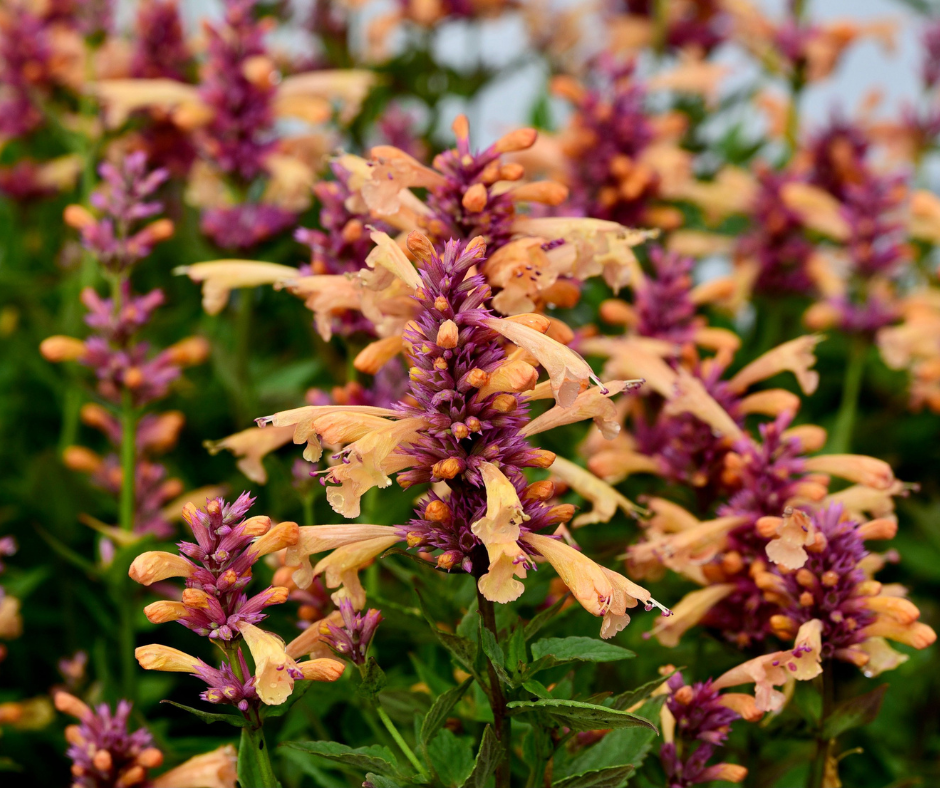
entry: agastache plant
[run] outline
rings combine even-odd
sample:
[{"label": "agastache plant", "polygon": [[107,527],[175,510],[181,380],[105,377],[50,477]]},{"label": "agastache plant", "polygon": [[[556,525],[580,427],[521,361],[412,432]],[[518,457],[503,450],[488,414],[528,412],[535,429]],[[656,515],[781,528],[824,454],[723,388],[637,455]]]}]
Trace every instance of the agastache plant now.
[{"label": "agastache plant", "polygon": [[[288,588],[272,586],[250,597],[246,590],[252,579],[254,564],[262,557],[298,543],[298,524],[286,521],[274,526],[268,516],[245,517],[255,500],[246,492],[230,504],[221,498],[211,499],[202,510],[187,504],[182,514],[196,541],[179,543],[179,555],[155,550],[136,557],[128,573],[133,580],[146,586],[177,576],[186,579],[181,601],[156,601],[144,609],[151,623],[177,622],[218,646],[225,656],[218,668],[176,649],[157,644],[136,648],[135,656],[143,669],[190,673],[208,686],[200,697],[210,704],[234,705],[248,723],[243,740],[255,755],[266,781],[273,773],[264,743],[262,706],[278,706],[287,700],[299,680],[334,681],[344,672],[344,663],[324,658],[296,662],[300,654],[292,646],[304,647],[300,640],[286,646],[282,638],[257,626],[267,617],[266,608],[287,601]],[[243,651],[243,646],[249,650],[255,667],[252,674]]]},{"label": "agastache plant", "polygon": [[[646,590],[592,561],[555,534],[575,515],[572,505],[553,503],[554,484],[545,481],[530,483],[522,472],[527,468],[548,468],[556,461],[553,453],[530,446],[528,438],[547,429],[589,418],[608,424],[616,417],[608,397],[629,387],[623,380],[587,388],[594,374],[581,357],[544,334],[551,321],[536,314],[501,320],[487,307],[491,292],[484,279],[470,270],[482,263],[485,247],[480,237],[467,244],[450,240],[440,254],[424,236],[412,232],[407,244],[418,262],[417,271],[403,254],[389,270],[412,287],[418,309],[403,336],[411,366],[409,398],[388,409],[358,406],[309,406],[258,420],[262,425],[295,426],[294,441],[308,443],[307,460],[319,460],[322,442],[345,445],[324,475],[328,501],[337,512],[351,518],[360,515],[360,499],[371,487],[388,487],[393,473],[402,488],[428,482],[439,485],[421,498],[412,521],[400,526],[358,524],[301,526],[297,545],[288,549],[287,562],[300,566],[293,579],[302,588],[322,574],[328,587],[343,586],[338,599],[348,598],[353,608],[362,609],[366,596],[357,572],[374,558],[400,541],[428,556],[441,571],[466,573],[474,576],[483,626],[497,638],[493,604],[516,601],[525,588],[521,581],[543,561],[552,564],[583,608],[603,619],[601,634],[610,638],[630,622],[626,610],[642,600],[648,609],[657,604]],[[498,740],[505,746],[510,736],[505,691],[491,666],[486,691],[493,710]],[[553,396],[557,404],[535,419],[529,418],[529,401]],[[506,750],[496,774],[499,786],[508,786],[510,766]],[[549,380],[537,385],[538,370],[519,356],[526,350],[549,374]],[[313,566],[309,556],[329,550],[333,551]],[[516,346],[516,352],[503,348],[500,336]],[[582,470],[603,492],[603,483]]]}]

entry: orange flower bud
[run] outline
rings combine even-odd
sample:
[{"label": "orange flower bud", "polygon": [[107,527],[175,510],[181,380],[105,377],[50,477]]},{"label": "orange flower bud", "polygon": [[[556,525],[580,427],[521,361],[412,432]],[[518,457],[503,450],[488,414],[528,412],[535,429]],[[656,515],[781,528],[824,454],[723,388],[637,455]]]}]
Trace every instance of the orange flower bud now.
[{"label": "orange flower bud", "polygon": [[93,755],[92,762],[96,769],[103,772],[108,772],[112,769],[113,762],[111,754],[107,749],[100,749]]},{"label": "orange flower bud", "polygon": [[487,190],[484,184],[478,182],[471,185],[464,194],[461,202],[463,206],[468,212],[475,213],[482,211],[486,206],[488,199],[488,195]]},{"label": "orange flower bud", "polygon": [[95,473],[101,466],[103,461],[99,456],[87,448],[79,446],[70,446],[65,449],[63,453],[63,463],[70,469],[74,471],[89,473]]},{"label": "orange flower bud", "polygon": [[555,486],[553,482],[548,480],[542,480],[530,484],[525,490],[522,497],[527,500],[547,501],[555,495]]},{"label": "orange flower bud", "polygon": [[192,336],[184,339],[168,347],[165,352],[173,363],[182,366],[191,366],[201,364],[208,358],[211,348],[209,343],[204,337]]},{"label": "orange flower bud", "polygon": [[518,402],[515,396],[507,393],[503,393],[496,396],[490,404],[493,409],[501,413],[511,413],[517,409]]},{"label": "orange flower bud", "polygon": [[531,128],[517,129],[505,135],[494,143],[494,148],[497,153],[510,153],[525,150],[531,147],[535,142],[538,135],[536,130]]},{"label": "orange flower bud", "polygon": [[83,720],[92,714],[91,709],[81,700],[67,692],[61,691],[54,694],[54,704],[57,710],[70,715],[80,720]]},{"label": "orange flower bud", "polygon": [[43,340],[40,345],[40,352],[46,360],[55,363],[79,360],[84,356],[86,349],[85,343],[78,339],[66,336],[56,335]]},{"label": "orange flower bud", "polygon": [[556,456],[553,452],[543,449],[537,449],[532,451],[533,457],[533,467],[548,468],[554,463]]},{"label": "orange flower bud", "polygon": [[299,527],[297,523],[291,522],[283,522],[273,527],[251,545],[250,552],[257,558],[297,544],[299,537]]},{"label": "orange flower bud", "polygon": [[195,570],[194,565],[181,556],[161,551],[148,551],[138,556],[132,564],[129,570],[129,577],[139,583],[148,586],[155,582],[173,577],[190,577]]},{"label": "orange flower bud", "polygon": [[440,479],[452,479],[464,471],[465,463],[457,458],[449,458],[435,463],[432,468],[432,475]]},{"label": "orange flower bud", "polygon": [[81,229],[95,224],[95,218],[87,209],[80,205],[73,204],[66,207],[63,214],[63,218],[66,224],[75,229]]},{"label": "orange flower bud", "polygon": [[427,237],[416,230],[410,233],[407,238],[407,246],[415,258],[424,262],[429,262],[432,258],[434,254],[434,250],[433,245]]},{"label": "orange flower bud", "polygon": [[187,608],[207,609],[209,605],[209,595],[201,589],[187,588],[182,592],[182,602]]},{"label": "orange flower bud", "polygon": [[452,517],[452,512],[449,506],[441,500],[434,500],[429,503],[425,509],[424,515],[425,519],[435,522],[445,522]]},{"label": "orange flower bud", "polygon": [[144,609],[144,613],[150,622],[156,624],[165,623],[177,620],[188,615],[190,611],[184,603],[178,602],[161,600],[147,605]]},{"label": "orange flower bud", "polygon": [[163,762],[163,754],[158,748],[151,747],[142,751],[136,758],[137,763],[145,768],[149,769],[158,768]]},{"label": "orange flower bud", "polygon": [[451,320],[446,320],[439,328],[436,340],[437,345],[446,349],[451,349],[457,346],[459,334],[458,326]]}]

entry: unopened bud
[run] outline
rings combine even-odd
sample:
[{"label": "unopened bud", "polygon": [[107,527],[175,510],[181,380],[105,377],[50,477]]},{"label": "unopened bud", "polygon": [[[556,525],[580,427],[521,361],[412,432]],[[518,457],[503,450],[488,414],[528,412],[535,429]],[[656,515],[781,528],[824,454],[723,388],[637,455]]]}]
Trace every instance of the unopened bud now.
[{"label": "unopened bud", "polygon": [[467,418],[465,422],[467,426],[471,433],[478,433],[481,431],[482,427],[481,423],[477,417],[472,416]]},{"label": "unopened bud", "polygon": [[450,309],[450,304],[444,296],[437,296],[434,303],[435,308],[440,312],[445,312]]},{"label": "unopened bud", "polygon": [[795,577],[798,584],[804,588],[811,589],[815,588],[818,583],[816,576],[809,570],[805,568],[801,568],[796,573]]},{"label": "unopened bud", "polygon": [[345,243],[350,244],[354,243],[360,240],[364,233],[364,227],[362,221],[358,219],[350,219],[344,226],[341,232],[342,239]]},{"label": "unopened bud", "polygon": [[65,449],[63,453],[63,462],[70,470],[86,473],[95,473],[101,466],[103,461],[99,456],[87,448],[80,446],[70,446]]},{"label": "unopened bud", "polygon": [[896,536],[898,528],[897,520],[891,518],[880,518],[865,523],[858,527],[857,532],[861,539],[866,540],[888,540],[892,539]]},{"label": "unopened bud", "polygon": [[180,602],[162,600],[147,605],[144,609],[144,613],[150,622],[156,624],[166,623],[180,619],[190,614],[190,611],[184,603]]},{"label": "unopened bud", "polygon": [[788,616],[780,614],[770,616],[770,625],[774,632],[785,637],[794,635],[797,631],[797,625],[795,621]]},{"label": "unopened bud", "polygon": [[551,319],[544,315],[533,313],[523,313],[505,318],[505,320],[523,325],[544,334],[548,330],[551,324]]},{"label": "unopened bud", "polygon": [[128,573],[131,579],[143,585],[150,585],[155,582],[173,577],[190,577],[195,570],[195,566],[182,556],[161,551],[148,551],[138,556],[131,565]]},{"label": "unopened bud", "polygon": [[451,519],[452,515],[452,511],[447,504],[440,500],[433,500],[425,507],[424,518],[433,522],[445,522]]},{"label": "unopened bud", "polygon": [[272,522],[269,516],[260,515],[249,518],[242,525],[242,533],[247,536],[256,537],[264,536],[272,527]]},{"label": "unopened bud", "polygon": [[462,205],[468,212],[477,213],[483,210],[486,206],[488,199],[488,195],[487,190],[484,184],[478,182],[470,186],[463,196],[462,201]]},{"label": "unopened bud", "polygon": [[84,746],[86,742],[86,740],[82,734],[80,726],[73,724],[66,726],[64,734],[66,741],[70,744]]},{"label": "unopened bud", "polygon": [[828,570],[822,574],[821,578],[823,585],[830,587],[834,587],[838,584],[840,577],[834,570]]},{"label": "unopened bud", "polygon": [[481,388],[489,381],[489,374],[478,368],[474,368],[469,371],[464,378],[467,384],[475,388]]},{"label": "unopened bud", "polygon": [[126,387],[131,390],[139,388],[144,382],[144,376],[141,370],[136,367],[129,367],[124,373],[123,378],[123,382]]},{"label": "unopened bud", "polygon": [[688,705],[694,699],[694,692],[691,686],[684,685],[673,693],[673,698],[679,703],[683,705]]},{"label": "unopened bud", "polygon": [[530,128],[521,128],[513,131],[505,135],[495,142],[493,146],[494,150],[499,153],[508,153],[526,150],[532,146],[537,138],[537,130]]},{"label": "unopened bud", "polygon": [[75,229],[82,229],[95,224],[95,218],[87,209],[80,205],[73,204],[66,207],[63,214],[63,218],[66,224]]},{"label": "unopened bud", "polygon": [[525,175],[525,169],[521,164],[515,163],[509,163],[501,166],[498,173],[499,180],[515,181],[519,180]]},{"label": "unopened bud", "polygon": [[532,467],[548,468],[555,462],[556,454],[550,451],[543,449],[536,449],[531,452],[531,460],[530,462]]},{"label": "unopened bud", "polygon": [[84,342],[72,337],[57,335],[43,340],[40,344],[40,354],[48,361],[55,363],[78,360],[85,355],[86,347]]},{"label": "unopened bud", "polygon": [[142,751],[136,758],[137,763],[147,769],[151,769],[158,768],[163,762],[163,753],[158,749],[153,746]]},{"label": "unopened bud", "polygon": [[556,206],[564,202],[568,196],[568,188],[560,183],[552,181],[540,181],[524,184],[513,189],[509,195],[514,202],[533,202]]},{"label": "unopened bud", "polygon": [[571,520],[575,513],[576,507],[571,504],[561,504],[551,507],[548,511],[548,522],[551,524],[562,523],[566,523]]},{"label": "unopened bud", "polygon": [[599,311],[599,315],[604,322],[611,324],[633,326],[637,321],[637,316],[632,306],[623,300],[617,299],[607,299],[600,304]]},{"label": "unopened bud", "polygon": [[466,467],[465,461],[458,458],[448,458],[434,464],[432,468],[432,475],[440,479],[452,479],[464,471]]},{"label": "unopened bud", "polygon": [[458,326],[451,320],[446,320],[439,328],[436,340],[437,345],[446,349],[451,349],[457,346],[459,334]]},{"label": "unopened bud", "polygon": [[209,594],[200,589],[188,588],[182,592],[182,602],[187,608],[201,609],[205,609],[209,607]]},{"label": "unopened bud", "polygon": [[515,396],[507,393],[503,393],[496,396],[489,405],[495,410],[502,413],[511,413],[517,409],[518,402]]},{"label": "unopened bud", "polygon": [[270,88],[277,84],[279,80],[279,76],[272,60],[268,57],[264,55],[255,55],[247,58],[242,62],[242,73],[246,80],[257,87],[264,88]]},{"label": "unopened bud", "polygon": [[721,568],[728,576],[738,574],[744,567],[744,562],[740,553],[736,551],[730,551],[723,556],[721,560]]},{"label": "unopened bud", "polygon": [[208,357],[211,349],[208,341],[202,337],[194,336],[182,340],[167,348],[165,352],[173,363],[180,366],[191,366],[203,363]]},{"label": "unopened bud", "polygon": [[172,237],[174,233],[174,223],[169,219],[163,218],[155,221],[150,224],[142,231],[150,243],[157,243],[168,239]]},{"label": "unopened bud", "polygon": [[803,591],[800,595],[799,600],[799,604],[803,607],[810,607],[814,605],[815,601],[814,595],[808,591]]},{"label": "unopened bud", "polygon": [[64,691],[60,691],[55,694],[54,699],[54,704],[57,710],[70,715],[80,720],[84,720],[92,714],[91,710],[86,704],[76,697]]},{"label": "unopened bud", "polygon": [[448,551],[437,557],[437,567],[450,571],[459,561],[461,557],[460,554],[455,551]]},{"label": "unopened bud", "polygon": [[250,552],[256,558],[275,552],[290,546],[296,545],[299,539],[299,527],[297,523],[291,522],[283,522],[273,527],[251,545]]},{"label": "unopened bud", "polygon": [[108,772],[112,769],[113,761],[110,751],[106,749],[99,749],[94,755],[92,761],[96,769],[102,772]]},{"label": "unopened bud", "polygon": [[547,501],[555,495],[555,485],[552,481],[546,480],[541,480],[530,484],[525,490],[522,497],[526,500]]},{"label": "unopened bud", "polygon": [[135,765],[125,771],[115,783],[115,788],[130,788],[138,785],[146,779],[147,775],[146,770],[141,765]]},{"label": "unopened bud", "polygon": [[429,239],[419,231],[415,230],[410,233],[407,238],[407,247],[416,258],[426,263],[432,261],[434,254],[434,249],[433,245]]}]

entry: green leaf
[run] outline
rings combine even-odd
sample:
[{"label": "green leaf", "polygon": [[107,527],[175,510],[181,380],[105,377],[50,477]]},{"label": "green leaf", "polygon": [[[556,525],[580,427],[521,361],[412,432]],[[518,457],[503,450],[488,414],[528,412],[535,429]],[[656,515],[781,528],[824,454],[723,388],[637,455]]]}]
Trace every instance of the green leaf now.
[{"label": "green leaf", "polygon": [[888,688],[889,684],[883,684],[868,693],[849,699],[838,704],[824,721],[822,734],[825,739],[834,739],[849,729],[870,724],[876,719],[880,710],[884,696]]},{"label": "green leaf", "polygon": [[[398,779],[393,780],[383,776],[371,773],[367,773],[363,786],[369,785],[373,788],[402,788],[402,781]],[[413,784],[409,782],[408,784]]]},{"label": "green leaf", "polygon": [[544,685],[536,680],[530,679],[522,683],[522,687],[532,694],[544,699],[551,699],[552,695]]},{"label": "green leaf", "polygon": [[558,616],[564,615],[566,611],[574,608],[574,605],[570,606],[563,611],[563,606],[570,596],[570,592],[559,599],[547,609],[540,612],[525,626],[524,633],[526,641],[530,640],[534,636],[547,624]]},{"label": "green leaf", "polygon": [[427,745],[444,724],[453,707],[457,704],[466,692],[473,680],[469,678],[458,686],[448,690],[438,697],[424,719],[421,729],[420,737],[423,744]]},{"label": "green leaf", "polygon": [[466,781],[462,784],[461,788],[485,788],[489,779],[496,771],[502,752],[502,748],[491,726],[487,725],[484,732],[472,772]]},{"label": "green leaf", "polygon": [[428,758],[435,771],[443,784],[449,788],[455,787],[463,784],[470,774],[474,766],[474,758],[471,740],[466,737],[458,737],[451,731],[445,728],[440,730],[428,747]]},{"label": "green leaf", "polygon": [[612,662],[635,657],[636,653],[619,646],[589,637],[574,636],[563,638],[544,638],[533,643],[531,647],[533,658],[539,660],[546,658],[553,660],[555,665],[573,661],[602,662]]},{"label": "green leaf", "polygon": [[372,745],[358,748],[354,748],[335,742],[319,741],[309,742],[286,742],[280,746],[320,757],[365,771],[373,771],[382,775],[396,778],[400,776],[396,759],[388,748],[380,745]]},{"label": "green leaf", "polygon": [[558,725],[566,726],[576,731],[584,731],[611,728],[644,727],[657,731],[656,727],[647,720],[624,711],[577,701],[554,699],[543,699],[536,701],[511,701],[507,706],[511,715],[523,713],[536,713],[546,715]]},{"label": "green leaf", "polygon": [[[617,766],[631,766],[637,769],[641,766],[653,746],[657,733],[654,729],[639,727],[630,727],[610,731],[600,741],[578,752],[560,769],[556,769],[556,778],[581,774]],[[660,710],[665,698],[663,694],[643,706],[637,715],[648,719],[658,719]]]},{"label": "green leaf", "polygon": [[270,763],[267,753],[260,752],[266,745],[260,730],[254,735],[248,727],[243,727],[238,752],[237,771],[238,781],[241,786],[250,786],[254,788],[279,788],[280,784],[270,771]]},{"label": "green leaf", "polygon": [[517,624],[513,629],[506,645],[507,665],[508,669],[513,673],[517,673],[523,669],[527,661],[526,644],[524,629],[521,625]]},{"label": "green leaf", "polygon": [[565,778],[552,784],[552,788],[620,788],[624,782],[634,771],[634,767],[630,765],[622,765],[588,772]]},{"label": "green leaf", "polygon": [[626,691],[614,697],[611,706],[616,709],[623,710],[647,699],[653,692],[673,675],[676,671],[646,683],[635,689]]},{"label": "green leaf", "polygon": [[416,589],[415,593],[418,598],[421,611],[436,638],[460,665],[479,680],[474,663],[477,655],[477,645],[469,639],[440,630],[428,613],[421,596]]},{"label": "green leaf", "polygon": [[373,704],[375,703],[377,694],[384,688],[387,683],[386,677],[381,668],[373,657],[369,657],[368,661],[360,668],[361,683],[357,689],[357,695],[362,698]]},{"label": "green leaf", "polygon": [[249,722],[243,717],[239,715],[220,713],[213,713],[207,712],[172,701],[162,699],[161,703],[166,703],[184,710],[197,717],[208,724],[216,722],[225,722],[233,726],[243,728],[249,725]]}]

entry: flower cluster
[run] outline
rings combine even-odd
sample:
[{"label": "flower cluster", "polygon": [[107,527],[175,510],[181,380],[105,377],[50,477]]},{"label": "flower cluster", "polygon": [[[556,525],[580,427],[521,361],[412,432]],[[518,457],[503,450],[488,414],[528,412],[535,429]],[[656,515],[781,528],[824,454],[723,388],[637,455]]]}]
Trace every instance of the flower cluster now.
[{"label": "flower cluster", "polygon": [[105,703],[93,709],[78,698],[64,691],[55,694],[55,705],[58,710],[76,718],[79,722],[66,727],[67,755],[71,760],[72,788],[123,788],[128,785],[144,788],[183,788],[187,786],[202,785],[214,788],[236,788],[236,753],[233,745],[226,745],[192,759],[154,778],[149,773],[163,764],[164,754],[153,745],[153,737],[144,727],[130,733],[128,725],[132,707],[128,701],[121,700],[113,712]]},{"label": "flower cluster", "polygon": [[[246,717],[257,716],[259,704],[279,705],[291,694],[296,680],[335,681],[343,671],[343,665],[327,658],[297,663],[278,637],[255,626],[266,618],[265,608],[287,601],[288,589],[274,586],[250,597],[245,590],[252,580],[252,567],[262,557],[298,543],[298,524],[286,522],[273,526],[269,517],[260,516],[244,519],[255,500],[245,492],[231,505],[220,498],[209,500],[202,510],[189,503],[182,513],[196,541],[179,543],[180,555],[157,551],[146,552],[137,557],[129,570],[130,578],[146,586],[173,577],[184,577],[187,585],[180,601],[158,601],[147,606],[145,613],[152,623],[177,621],[192,631],[217,643],[226,655],[226,661],[218,670],[178,650],[159,645],[143,646],[136,650],[137,659],[145,669],[192,673],[209,685],[201,697],[208,702],[235,705]],[[254,676],[249,675],[241,647],[242,640],[250,651],[255,664]]]}]

